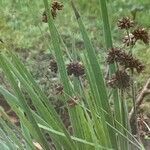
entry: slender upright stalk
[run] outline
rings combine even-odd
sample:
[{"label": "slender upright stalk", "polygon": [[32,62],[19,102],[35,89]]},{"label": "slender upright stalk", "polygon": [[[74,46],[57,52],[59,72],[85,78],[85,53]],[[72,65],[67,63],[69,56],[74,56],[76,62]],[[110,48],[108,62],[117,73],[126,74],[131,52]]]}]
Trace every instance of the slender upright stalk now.
[{"label": "slender upright stalk", "polygon": [[[131,70],[131,74],[132,80],[131,85],[132,95],[132,99],[134,114],[133,112],[134,116],[134,121],[135,121],[134,125],[134,129],[136,132],[139,142],[140,142],[140,137],[138,127],[137,117],[136,102],[135,85],[134,87],[134,72],[135,71]],[[126,30],[129,41],[129,45],[130,47],[129,52],[132,56],[132,50],[133,46],[131,44],[130,34],[128,29]]]},{"label": "slender upright stalk", "polygon": [[134,114],[133,112],[134,116],[134,120],[135,122],[134,126],[137,136],[137,137],[139,141],[140,142],[141,142],[139,132],[137,119],[137,115],[136,102],[136,97],[134,83],[134,77],[133,70],[131,71],[132,81],[131,85],[132,93],[132,98],[133,106]]},{"label": "slender upright stalk", "polygon": [[[103,25],[105,38],[105,44],[107,49],[112,48],[113,43],[112,45],[112,39],[110,27],[108,16],[108,12],[106,2],[105,0],[99,0],[101,8],[101,12],[103,21]],[[108,35],[110,36],[105,36]]]},{"label": "slender upright stalk", "polygon": [[[104,32],[105,41],[106,49],[109,49],[113,47],[113,45],[111,31],[109,20],[108,14],[107,5],[105,0],[99,0],[100,5],[101,9],[101,14],[103,22],[103,26]],[[116,89],[114,90],[113,91],[114,106],[115,108],[115,116],[117,120],[121,123],[121,106],[119,98],[118,90]],[[109,72],[111,76],[117,69],[117,66],[114,64],[110,65],[109,66]]]}]

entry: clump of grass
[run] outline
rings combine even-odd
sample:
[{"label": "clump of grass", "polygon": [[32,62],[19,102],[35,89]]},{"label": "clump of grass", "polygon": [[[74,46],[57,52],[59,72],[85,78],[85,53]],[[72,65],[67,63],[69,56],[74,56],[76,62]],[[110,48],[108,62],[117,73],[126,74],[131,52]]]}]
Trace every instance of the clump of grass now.
[{"label": "clump of grass", "polygon": [[[49,29],[51,36],[51,41],[53,45],[53,54],[55,59],[50,61],[50,68],[52,72],[57,73],[61,84],[56,87],[57,95],[61,96],[63,103],[66,107],[70,119],[71,131],[66,128],[59,116],[47,97],[35,81],[32,76],[15,54],[9,51],[6,53],[1,52],[0,57],[0,66],[6,76],[12,87],[12,92],[7,91],[4,87],[0,86],[0,92],[5,98],[19,118],[21,126],[21,130],[23,137],[25,140],[25,149],[35,149],[35,142],[38,142],[42,148],[47,150],[52,148],[52,144],[54,149],[68,149],[72,150],[81,149],[93,150],[104,149],[118,149],[129,150],[135,147],[138,149],[144,149],[141,142],[136,139],[131,132],[128,117],[128,113],[124,93],[124,89],[129,88],[130,84],[130,77],[127,68],[130,69],[132,77],[135,69],[140,73],[143,69],[143,64],[133,57],[131,48],[127,54],[119,49],[114,49],[110,29],[106,1],[99,1],[101,8],[103,21],[106,50],[111,49],[108,56],[109,67],[109,71],[108,73],[111,78],[109,82],[116,89],[110,89],[106,84],[100,62],[97,56],[97,54],[91,42],[84,25],[81,16],[72,0],[70,4],[75,15],[84,43],[85,49],[82,54],[78,53],[73,55],[72,62],[66,65],[61,45],[63,41],[61,39],[59,32],[54,23],[54,19],[56,16],[57,10],[61,10],[63,5],[57,2],[53,2],[51,10],[47,0],[43,0],[45,8],[44,17],[44,22],[48,23]],[[119,21],[121,29],[126,29],[128,37],[128,42],[127,46],[134,46],[131,42],[130,34],[128,29],[133,26],[128,18]],[[147,37],[145,30],[134,30],[133,33],[135,41],[140,40],[147,44],[146,36]],[[28,104],[23,91],[27,92],[34,107],[34,111]],[[14,134],[15,139],[13,147],[18,147],[21,144]],[[133,101],[135,106],[135,95],[134,86],[132,82]],[[1,125],[4,127],[7,122],[4,121],[6,117],[3,112],[3,119]],[[114,106],[110,105],[111,97],[113,97]],[[46,138],[46,133],[51,139]],[[12,145],[8,141],[10,149]],[[85,86],[85,80],[87,84]]]}]

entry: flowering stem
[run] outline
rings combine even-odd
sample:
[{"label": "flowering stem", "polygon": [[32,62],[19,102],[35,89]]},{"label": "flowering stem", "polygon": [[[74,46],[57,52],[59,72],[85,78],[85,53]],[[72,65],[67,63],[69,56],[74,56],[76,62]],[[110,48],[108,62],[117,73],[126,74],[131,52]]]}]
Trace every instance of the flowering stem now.
[{"label": "flowering stem", "polygon": [[131,41],[130,34],[128,29],[126,29],[127,34],[129,42],[129,48],[130,46],[129,55],[131,53],[132,55],[132,51],[133,47]]},{"label": "flowering stem", "polygon": [[[132,95],[133,109],[135,111],[133,111],[135,124],[133,125],[135,129],[139,142],[140,140],[140,139],[138,127],[137,117],[136,102],[136,97],[134,83],[134,72],[132,68],[131,72],[132,82],[131,83]],[[127,34],[129,42],[130,49],[129,52],[132,56],[132,51],[133,47],[131,43],[130,34],[128,29],[126,29]],[[131,121],[130,124],[132,127]]]},{"label": "flowering stem", "polygon": [[[140,143],[141,141],[139,131],[137,119],[137,113],[136,102],[136,98],[134,85],[134,81],[133,76],[134,78],[133,70],[131,70],[132,80],[131,86],[132,90],[132,96],[133,104],[133,108],[134,112],[133,110],[135,124],[133,126],[135,129],[137,135],[137,139],[138,139]],[[130,124],[132,123],[131,121]]]}]

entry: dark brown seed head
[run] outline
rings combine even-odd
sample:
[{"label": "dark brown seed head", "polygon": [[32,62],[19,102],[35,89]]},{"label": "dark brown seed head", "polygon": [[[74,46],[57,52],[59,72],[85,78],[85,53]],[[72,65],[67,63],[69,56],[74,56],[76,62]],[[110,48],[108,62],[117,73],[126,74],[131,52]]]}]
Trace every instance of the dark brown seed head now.
[{"label": "dark brown seed head", "polygon": [[62,10],[63,9],[63,5],[59,2],[55,1],[52,3],[51,12],[53,19],[55,19],[57,15],[57,11]]},{"label": "dark brown seed head", "polygon": [[[51,10],[51,14],[53,18],[54,19],[55,19],[57,15],[57,11],[58,11],[63,9],[63,5],[59,2],[55,1],[52,3]],[[46,23],[48,22],[48,18],[46,13],[44,10],[42,17],[42,21]]]},{"label": "dark brown seed head", "polygon": [[67,69],[68,75],[72,75],[72,74],[76,77],[78,77],[84,75],[85,72],[83,64],[79,62],[72,62],[67,65]]},{"label": "dark brown seed head", "polygon": [[129,37],[128,35],[123,38],[123,43],[127,46],[134,46],[136,42],[136,40],[133,34],[129,34]]},{"label": "dark brown seed head", "polygon": [[119,48],[112,48],[111,50],[110,48],[107,58],[107,62],[110,64],[115,63],[113,62],[118,62],[119,55],[121,55],[121,49]]},{"label": "dark brown seed head", "polygon": [[128,29],[132,27],[134,27],[134,21],[132,20],[128,17],[124,17],[120,19],[119,19],[117,24],[120,29]]},{"label": "dark brown seed head", "polygon": [[55,1],[52,3],[52,8],[54,11],[58,10],[62,10],[63,9],[63,5],[59,2]]},{"label": "dark brown seed head", "polygon": [[136,40],[140,40],[144,42],[145,44],[149,44],[149,38],[148,33],[145,28],[139,28],[135,29],[132,33],[134,36]]},{"label": "dark brown seed head", "polygon": [[54,20],[56,18],[57,14],[57,12],[55,10],[51,9],[51,14]]},{"label": "dark brown seed head", "polygon": [[50,70],[55,73],[57,73],[58,69],[57,63],[53,58],[50,62]]},{"label": "dark brown seed head", "polygon": [[107,61],[110,65],[111,64],[115,62],[119,63],[119,64],[125,68],[125,69],[128,68],[132,70],[136,69],[138,73],[142,72],[144,70],[144,66],[139,60],[135,58],[131,55],[124,52],[125,51],[121,51],[121,49],[117,48],[112,48],[109,52],[108,54]]},{"label": "dark brown seed head", "polygon": [[48,21],[48,20],[45,10],[42,15],[42,22],[43,22],[47,23]]},{"label": "dark brown seed head", "polygon": [[127,72],[124,71],[126,70],[118,70],[112,78],[112,80],[111,78],[108,82],[108,86],[109,85],[113,88],[126,89],[130,87],[130,77],[127,73]]},{"label": "dark brown seed head", "polygon": [[63,89],[64,89],[62,85],[60,84],[59,84],[55,85],[55,87],[56,95],[61,94],[63,94]]}]

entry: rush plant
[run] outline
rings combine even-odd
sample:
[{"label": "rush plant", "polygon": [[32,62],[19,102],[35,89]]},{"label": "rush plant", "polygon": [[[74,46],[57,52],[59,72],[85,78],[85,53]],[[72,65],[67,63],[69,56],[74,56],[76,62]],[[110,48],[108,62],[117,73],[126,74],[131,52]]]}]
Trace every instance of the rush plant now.
[{"label": "rush plant", "polygon": [[[109,48],[108,61],[109,68],[108,73],[110,86],[118,88],[110,88],[105,80],[103,71],[101,67],[100,60],[88,35],[82,20],[82,17],[78,11],[73,0],[68,2],[76,18],[84,43],[85,49],[82,53],[78,52],[72,56],[71,62],[67,65],[65,61],[67,56],[65,56],[62,49],[63,41],[59,33],[59,29],[56,28],[54,20],[57,16],[57,11],[61,11],[63,9],[63,5],[55,1],[51,3],[51,9],[47,0],[43,0],[45,8],[42,20],[48,24],[51,37],[51,41],[53,46],[51,52],[55,58],[50,62],[51,70],[58,74],[61,86],[57,87],[57,93],[61,98],[64,105],[66,106],[69,117],[71,131],[66,127],[47,97],[24,65],[15,54],[10,51],[2,52],[0,54],[0,67],[7,78],[13,90],[9,91],[2,86],[0,86],[0,92],[4,97],[13,110],[19,118],[20,124],[20,130],[10,122],[9,118],[1,108],[1,119],[0,124],[1,128],[0,133],[2,137],[0,141],[5,149],[25,149],[29,150],[36,149],[38,143],[40,148],[47,150],[54,149],[61,150],[121,150],[144,149],[142,144],[131,132],[128,116],[127,105],[124,96],[124,88],[129,87],[129,77],[125,70],[118,70],[123,61],[124,57],[132,59],[126,63],[128,64],[127,68],[131,65],[130,62],[137,62],[141,67],[131,66],[140,72],[142,67],[139,61],[119,50],[113,48],[112,36],[109,21],[106,1],[102,0],[99,0],[99,5],[101,9],[101,13],[103,22],[105,45],[106,53]],[[32,103],[34,109],[28,104],[24,93],[26,92]],[[18,131],[20,138],[18,138],[16,133],[12,130]],[[134,31],[135,36],[142,31]],[[126,81],[125,83],[122,83],[122,79]],[[113,105],[111,105],[111,101],[113,101]],[[50,140],[46,137],[50,137]]]}]

